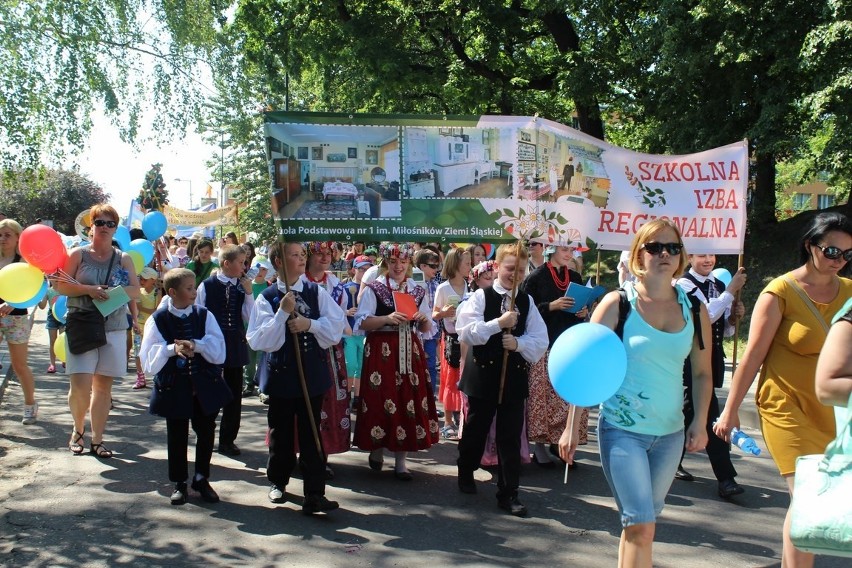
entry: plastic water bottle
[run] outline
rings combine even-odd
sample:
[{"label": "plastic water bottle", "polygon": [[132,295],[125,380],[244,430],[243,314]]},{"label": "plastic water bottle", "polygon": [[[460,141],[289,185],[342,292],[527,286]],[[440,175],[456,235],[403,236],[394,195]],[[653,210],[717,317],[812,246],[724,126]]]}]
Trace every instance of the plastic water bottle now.
[{"label": "plastic water bottle", "polygon": [[737,428],[736,427],[731,430],[731,442],[739,447],[743,452],[752,454],[756,456],[760,455],[761,451],[754,440],[749,436]]}]

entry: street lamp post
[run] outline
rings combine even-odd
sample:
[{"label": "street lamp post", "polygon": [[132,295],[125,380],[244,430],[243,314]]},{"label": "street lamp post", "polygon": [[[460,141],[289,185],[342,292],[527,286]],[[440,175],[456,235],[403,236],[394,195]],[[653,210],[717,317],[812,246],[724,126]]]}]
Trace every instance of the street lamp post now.
[{"label": "street lamp post", "polygon": [[192,180],[188,179],[174,178],[174,181],[183,182],[188,182],[189,184],[189,208],[191,211],[192,207],[193,196],[192,193]]}]

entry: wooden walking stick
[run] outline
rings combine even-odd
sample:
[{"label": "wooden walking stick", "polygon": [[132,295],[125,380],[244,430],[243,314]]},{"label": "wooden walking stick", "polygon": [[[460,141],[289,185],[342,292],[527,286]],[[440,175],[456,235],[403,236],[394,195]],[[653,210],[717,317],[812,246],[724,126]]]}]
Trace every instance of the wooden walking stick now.
[{"label": "wooden walking stick", "polygon": [[[312,410],[311,402],[305,379],[299,340],[297,332],[291,332],[294,343],[294,349],[298,375],[303,395],[314,440],[322,462],[326,460],[324,450],[319,436],[318,429]],[[290,291],[289,279],[286,264],[286,258],[285,256],[286,248],[283,240],[279,240],[278,244],[281,261],[281,270],[283,273],[285,289],[285,294]],[[294,317],[293,313],[290,318]]]},{"label": "wooden walking stick", "polygon": [[[515,305],[521,261],[520,251],[523,245],[521,241],[518,241],[517,246],[512,292],[510,298],[510,304],[508,310],[513,312]],[[503,395],[505,387],[506,375],[508,362],[509,350],[504,347],[502,362],[499,388],[498,395],[498,405],[502,403]],[[504,335],[511,332],[511,330],[504,330]]]},{"label": "wooden walking stick", "polygon": [[[738,344],[738,339],[740,322],[740,318],[737,318],[735,325],[732,362],[732,375],[735,371],[737,366]],[[741,289],[736,293],[733,309],[735,309],[740,300]],[[738,257],[738,269],[743,266],[743,256],[742,252]]]}]

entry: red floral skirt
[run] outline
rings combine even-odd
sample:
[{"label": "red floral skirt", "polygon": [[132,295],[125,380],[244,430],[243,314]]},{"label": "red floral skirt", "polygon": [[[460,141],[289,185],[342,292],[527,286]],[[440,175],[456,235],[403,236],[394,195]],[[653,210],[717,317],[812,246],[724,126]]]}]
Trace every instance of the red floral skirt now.
[{"label": "red floral skirt", "polygon": [[[549,377],[547,363],[549,355],[549,349],[538,362],[532,365],[529,376],[529,388],[527,430],[529,442],[557,444],[565,428],[571,405],[560,398],[553,389]],[[582,409],[578,445],[583,445],[587,443],[588,420],[588,409]]]},{"label": "red floral skirt", "polygon": [[454,368],[449,365],[444,356],[445,350],[445,340],[443,336],[439,344],[440,370],[439,398],[443,404],[444,412],[456,412],[462,410],[462,403],[461,394],[458,388],[458,383],[460,379],[460,368]]},{"label": "red floral skirt", "polygon": [[[361,402],[355,427],[354,446],[369,451],[385,447],[391,451],[413,451],[426,449],[439,441],[439,431],[434,398],[426,366],[426,357],[421,343],[414,333],[406,333],[407,343],[400,348],[400,331],[372,331],[366,337],[360,392]],[[410,369],[399,371],[409,363],[406,353],[410,354]]]}]

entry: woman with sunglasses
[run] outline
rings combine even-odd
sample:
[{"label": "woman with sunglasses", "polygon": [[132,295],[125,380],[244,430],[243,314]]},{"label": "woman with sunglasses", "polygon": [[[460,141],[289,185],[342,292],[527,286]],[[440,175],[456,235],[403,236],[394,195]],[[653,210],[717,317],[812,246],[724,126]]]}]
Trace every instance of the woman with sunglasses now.
[{"label": "woman with sunglasses", "polygon": [[[128,353],[126,339],[128,306],[124,305],[105,317],[106,344],[79,354],[67,352],[67,371],[71,378],[68,400],[74,424],[69,449],[75,455],[83,454],[85,444],[85,420],[87,411],[90,415],[91,435],[90,452],[98,458],[110,458],[113,454],[102,442],[110,407],[113,378],[123,376],[126,371]],[[89,213],[91,221],[90,239],[92,244],[71,250],[65,270],[77,283],[56,280],[53,285],[59,293],[68,296],[68,314],[78,311],[95,311],[95,302],[107,301],[110,288],[121,286],[132,301],[140,297],[139,283],[131,257],[112,245],[119,218],[117,211],[109,205],[101,204],[92,207]],[[67,325],[66,332],[70,341],[75,329]]]},{"label": "woman with sunglasses", "polygon": [[[631,244],[629,266],[637,281],[623,285],[631,308],[623,324],[623,341],[627,356],[627,374],[618,391],[601,405],[598,432],[602,469],[615,498],[623,527],[619,549],[619,566],[652,566],[652,549],[657,518],[661,512],[684,447],[691,452],[703,450],[707,443],[706,423],[712,385],[711,349],[701,347],[696,333],[691,301],[682,289],[673,285],[675,275],[681,275],[688,261],[678,228],[669,219],[657,219],[642,226]],[[620,294],[614,291],[606,295],[592,315],[591,321],[616,330],[620,317]],[[694,419],[684,433],[682,371],[687,356],[692,366]],[[561,459],[571,464],[578,437],[578,424],[567,424],[559,445]],[[707,309],[702,305],[699,310],[701,337],[710,340],[711,330]]]},{"label": "woman with sunglasses", "polygon": [[[817,359],[825,341],[831,319],[852,295],[852,281],[841,276],[852,259],[852,223],[844,214],[820,213],[814,218],[801,240],[799,248],[801,266],[771,281],[757,299],[752,315],[748,343],[741,363],[736,369],[727,401],[714,429],[716,435],[729,442],[732,428],[740,426],[738,410],[756,375],[760,371],[756,399],[764,440],[792,496],[796,459],[802,455],[823,453],[826,446],[835,436],[835,423],[832,409],[819,403],[815,390],[815,375]],[[796,550],[789,539],[790,518],[789,509],[783,529],[782,566],[813,567],[814,555]]]}]

